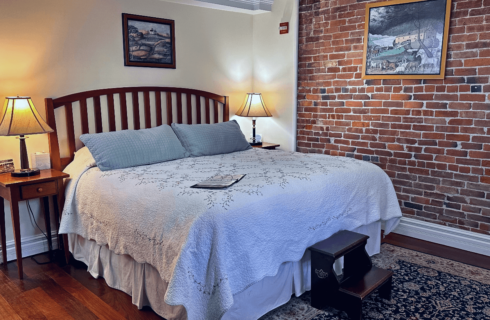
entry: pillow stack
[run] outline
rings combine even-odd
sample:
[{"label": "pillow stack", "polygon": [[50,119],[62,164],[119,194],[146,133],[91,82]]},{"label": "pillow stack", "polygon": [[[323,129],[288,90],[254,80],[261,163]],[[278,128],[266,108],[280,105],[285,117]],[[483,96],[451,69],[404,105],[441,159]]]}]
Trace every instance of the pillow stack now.
[{"label": "pillow stack", "polygon": [[228,122],[213,124],[189,125],[180,124],[164,125],[150,129],[132,130],[126,130],[94,134],[83,134],[79,139],[86,145],[94,158],[99,169],[103,171],[146,165],[189,157],[206,156],[247,150],[252,148],[241,131],[237,122],[233,120]]}]

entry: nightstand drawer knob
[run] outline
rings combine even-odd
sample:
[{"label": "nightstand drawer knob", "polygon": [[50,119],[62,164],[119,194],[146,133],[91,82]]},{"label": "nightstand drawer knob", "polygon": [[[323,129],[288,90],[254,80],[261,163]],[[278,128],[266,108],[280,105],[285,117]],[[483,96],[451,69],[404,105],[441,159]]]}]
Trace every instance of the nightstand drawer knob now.
[{"label": "nightstand drawer knob", "polygon": [[43,188],[41,187],[39,188],[37,188],[37,192],[39,193],[43,192]]}]

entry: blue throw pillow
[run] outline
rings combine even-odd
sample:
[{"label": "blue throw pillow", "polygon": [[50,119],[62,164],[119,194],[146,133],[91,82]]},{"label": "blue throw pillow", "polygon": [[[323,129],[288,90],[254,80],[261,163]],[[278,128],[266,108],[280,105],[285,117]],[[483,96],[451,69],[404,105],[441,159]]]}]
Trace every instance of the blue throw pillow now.
[{"label": "blue throw pillow", "polygon": [[94,134],[85,134],[80,136],[80,140],[86,145],[94,158],[99,169],[102,171],[125,168],[162,162],[183,158],[189,156],[170,126],[165,125],[149,129],[133,130],[126,130]]},{"label": "blue throw pillow", "polygon": [[247,150],[252,148],[243,134],[238,124],[235,120],[214,124],[196,124],[192,125],[172,123],[172,127],[182,144],[190,155],[194,157],[229,153],[239,151]]}]

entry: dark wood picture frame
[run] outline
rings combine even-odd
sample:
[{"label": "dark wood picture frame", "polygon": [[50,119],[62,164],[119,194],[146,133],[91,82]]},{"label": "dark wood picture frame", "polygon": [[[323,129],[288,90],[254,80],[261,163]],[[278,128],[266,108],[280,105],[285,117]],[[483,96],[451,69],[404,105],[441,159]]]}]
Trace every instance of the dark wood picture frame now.
[{"label": "dark wood picture frame", "polygon": [[[125,66],[164,68],[176,69],[175,33],[175,21],[173,20],[143,16],[124,13],[122,14],[123,32],[124,56],[124,62]],[[165,30],[163,35],[161,30]]]},{"label": "dark wood picture frame", "polygon": [[[431,1],[417,0],[396,0],[392,1],[367,4],[366,9],[362,72],[362,79],[444,79],[445,73],[451,6],[451,0],[435,0]],[[432,13],[424,7],[434,6],[445,7],[445,10],[435,24],[427,18],[420,18],[420,12]],[[377,21],[394,21],[384,33],[378,32],[382,29]],[[371,14],[376,14],[373,20],[378,26],[371,27]],[[411,9],[412,15],[407,15],[407,20],[403,20],[403,14]],[[394,27],[398,27],[400,34],[393,34]],[[408,25],[412,21],[414,26],[410,31]],[[388,34],[394,39],[391,44]],[[377,12],[370,11],[383,8]],[[409,17],[416,18],[409,21]],[[388,17],[384,17],[387,11]]]}]

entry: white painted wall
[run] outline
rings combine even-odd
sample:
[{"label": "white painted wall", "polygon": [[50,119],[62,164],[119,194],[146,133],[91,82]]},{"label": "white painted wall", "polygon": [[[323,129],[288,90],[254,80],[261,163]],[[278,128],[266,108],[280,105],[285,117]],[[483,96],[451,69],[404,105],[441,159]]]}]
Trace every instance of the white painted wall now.
[{"label": "white painted wall", "polygon": [[[30,95],[44,117],[44,97],[57,97],[76,92],[100,88],[149,85],[186,87],[229,95],[231,99],[231,112],[235,112],[242,100],[242,95],[252,89],[252,30],[253,16],[245,14],[152,0],[91,0],[77,1],[55,0],[24,0],[20,1],[0,1],[0,102],[3,106],[3,97],[13,95]],[[177,69],[124,67],[121,13],[127,13],[166,18],[175,20]],[[0,159],[14,158],[16,167],[20,167],[18,141],[13,137],[0,137]],[[21,232],[23,239],[41,233],[30,223],[25,204],[21,202]],[[28,153],[49,150],[46,135],[35,135],[27,140]],[[9,207],[6,201],[7,240],[13,239]],[[32,200],[31,205],[40,226],[44,226],[37,200]]]},{"label": "white painted wall", "polygon": [[[296,107],[297,78],[298,16],[298,0],[275,0],[271,12],[253,16],[253,91],[262,93],[264,101],[273,115],[273,118],[257,118],[257,133],[262,133],[265,142],[279,143],[283,150],[295,151],[296,141]],[[247,118],[240,118],[240,125],[249,137],[252,130],[251,120]],[[289,34],[279,35],[279,26],[280,22],[289,22]]]},{"label": "white painted wall", "polygon": [[[0,105],[6,95],[30,95],[44,117],[44,97],[57,97],[76,92],[109,87],[151,85],[185,87],[229,95],[231,99],[230,114],[234,114],[241,104],[247,92],[255,91],[263,93],[265,102],[273,114],[273,118],[260,118],[257,122],[258,132],[263,134],[266,141],[280,143],[283,150],[295,150],[298,0],[275,0],[271,12],[255,15],[211,9],[155,0],[94,0],[76,1],[54,0],[23,0],[19,1],[0,1],[0,76]],[[176,40],[177,70],[168,69],[123,67],[121,13],[128,13],[173,19],[176,26]],[[19,168],[19,142],[13,137],[0,137],[0,159],[13,159]],[[39,232],[29,221],[25,204],[21,202],[21,235],[27,239],[38,239]],[[46,135],[29,136],[27,143],[29,153],[49,150]],[[235,117],[248,137],[251,133],[251,122],[250,118]],[[31,205],[39,225],[44,226],[37,200],[32,200]],[[6,201],[7,240],[13,239],[9,207]],[[279,35],[279,22],[290,21],[290,34]]]}]

